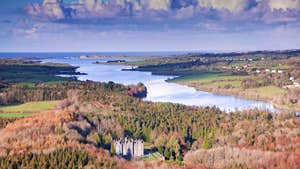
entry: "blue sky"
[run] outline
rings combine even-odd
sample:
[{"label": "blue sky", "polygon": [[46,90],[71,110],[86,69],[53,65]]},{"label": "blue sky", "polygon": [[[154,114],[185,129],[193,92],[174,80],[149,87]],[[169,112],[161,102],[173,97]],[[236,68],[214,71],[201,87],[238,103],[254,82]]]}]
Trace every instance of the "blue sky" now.
[{"label": "blue sky", "polygon": [[90,51],[209,51],[238,51],[261,50],[294,49],[300,47],[300,0],[1,0],[0,11],[0,51],[18,52],[23,51],[43,52]]}]

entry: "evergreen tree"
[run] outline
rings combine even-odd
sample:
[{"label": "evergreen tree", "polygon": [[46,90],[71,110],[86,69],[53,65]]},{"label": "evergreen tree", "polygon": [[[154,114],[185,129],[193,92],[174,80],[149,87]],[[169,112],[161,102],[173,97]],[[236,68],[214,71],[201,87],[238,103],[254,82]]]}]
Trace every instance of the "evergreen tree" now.
[{"label": "evergreen tree", "polygon": [[110,154],[113,155],[117,154],[116,153],[115,149],[114,144],[111,144],[110,150]]}]

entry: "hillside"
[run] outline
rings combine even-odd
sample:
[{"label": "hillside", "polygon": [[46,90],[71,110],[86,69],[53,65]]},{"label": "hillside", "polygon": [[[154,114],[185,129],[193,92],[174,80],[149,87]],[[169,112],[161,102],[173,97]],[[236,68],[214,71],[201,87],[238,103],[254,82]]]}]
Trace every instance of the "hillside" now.
[{"label": "hillside", "polygon": [[167,80],[170,82],[177,83],[195,88],[197,90],[209,92],[217,94],[234,96],[236,97],[254,100],[259,100],[271,103],[275,107],[282,110],[295,111],[300,111],[300,100],[299,96],[300,88],[300,55],[299,50],[288,50],[286,51],[262,51],[239,53],[200,54],[194,53],[165,57],[164,56],[151,58],[147,58],[137,61],[130,61],[117,64],[133,65],[132,69],[127,69],[124,71],[141,71],[150,72],[155,75],[169,75],[176,76],[176,78]]},{"label": "hillside", "polygon": [[[169,103],[154,103],[141,100],[148,91],[142,84],[127,86],[111,82],[107,83],[98,83],[90,81],[83,82],[75,81],[69,81],[50,83],[22,83],[10,84],[0,90],[0,104],[6,106],[1,110],[12,110],[24,111],[32,104],[39,109],[28,116],[21,117],[12,115],[8,118],[0,118],[0,168],[29,168],[40,167],[51,168],[55,167],[68,168],[181,168],[292,168],[300,168],[300,119],[295,113],[273,113],[256,110],[250,110],[228,114],[215,107],[195,107]],[[163,155],[165,161],[150,158],[146,160],[138,159],[130,161],[115,156],[111,148],[112,140],[126,137],[145,140],[145,150]],[[56,103],[55,107],[46,107],[42,105],[52,101]]]},{"label": "hillside", "polygon": [[[279,165],[285,167],[299,164],[300,132],[299,126],[300,119],[291,114],[273,114],[259,111],[239,112],[231,114],[226,114],[215,108],[199,108],[167,103],[157,103],[145,102],[130,96],[122,91],[122,87],[115,87],[108,91],[101,84],[89,82],[78,89],[69,89],[67,97],[60,103],[60,109],[36,114],[10,123],[4,128],[0,130],[1,153],[3,157],[8,154],[13,156],[26,153],[40,153],[47,154],[70,147],[80,150],[95,151],[109,150],[112,139],[121,138],[125,136],[140,138],[153,145],[155,149],[165,155],[166,159],[172,161],[182,161],[188,166],[236,167],[242,165],[246,165],[250,167],[275,167]],[[229,158],[230,162],[221,163],[223,157]],[[254,157],[247,161],[247,154]],[[129,165],[135,165],[135,162],[125,162]],[[214,161],[217,156],[219,160]]]}]

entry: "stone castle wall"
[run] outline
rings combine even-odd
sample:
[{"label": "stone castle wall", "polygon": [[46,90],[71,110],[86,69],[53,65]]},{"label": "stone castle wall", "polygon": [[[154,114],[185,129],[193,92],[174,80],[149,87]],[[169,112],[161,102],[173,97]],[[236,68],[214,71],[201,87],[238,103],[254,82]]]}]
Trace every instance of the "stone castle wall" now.
[{"label": "stone castle wall", "polygon": [[124,140],[117,140],[113,142],[115,148],[116,154],[116,155],[126,157],[130,159],[132,158],[136,158],[143,157],[144,155],[144,144],[143,140],[137,140],[129,139],[125,138]]}]

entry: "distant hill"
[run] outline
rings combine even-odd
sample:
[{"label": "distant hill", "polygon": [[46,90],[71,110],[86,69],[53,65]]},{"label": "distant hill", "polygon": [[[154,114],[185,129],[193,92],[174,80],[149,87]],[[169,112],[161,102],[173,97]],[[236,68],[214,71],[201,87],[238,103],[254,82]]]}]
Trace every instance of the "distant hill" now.
[{"label": "distant hill", "polygon": [[189,55],[198,55],[204,57],[236,57],[246,55],[280,55],[286,55],[291,56],[300,55],[300,49],[297,49],[293,50],[286,50],[268,51],[260,51],[242,52],[238,52],[220,53],[189,53]]}]

